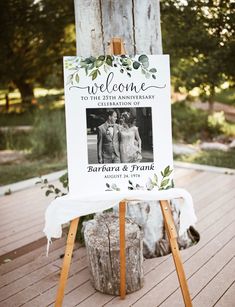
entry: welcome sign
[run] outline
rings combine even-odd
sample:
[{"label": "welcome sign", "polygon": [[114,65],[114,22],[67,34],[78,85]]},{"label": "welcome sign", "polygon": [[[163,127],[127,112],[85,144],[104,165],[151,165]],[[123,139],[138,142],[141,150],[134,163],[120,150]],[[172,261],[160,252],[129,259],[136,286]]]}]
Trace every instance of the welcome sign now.
[{"label": "welcome sign", "polygon": [[146,189],[150,178],[157,178],[168,165],[171,169],[173,164],[171,128],[170,93],[170,80],[169,59],[168,55],[137,55],[133,57],[125,55],[117,56],[102,56],[85,58],[79,57],[64,57],[64,70],[65,92],[67,142],[68,164],[70,194],[75,196],[90,195],[107,191],[122,191],[134,189]]}]

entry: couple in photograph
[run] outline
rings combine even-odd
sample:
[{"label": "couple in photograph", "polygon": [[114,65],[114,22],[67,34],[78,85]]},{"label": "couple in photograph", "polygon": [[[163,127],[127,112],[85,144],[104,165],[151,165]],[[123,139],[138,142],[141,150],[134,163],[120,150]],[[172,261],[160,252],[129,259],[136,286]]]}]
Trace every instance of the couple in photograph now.
[{"label": "couple in photograph", "polygon": [[98,127],[97,140],[97,145],[98,163],[104,164],[111,163],[137,163],[142,160],[141,151],[141,139],[139,134],[138,129],[135,124],[135,119],[129,111],[126,111],[122,113],[119,119],[119,124],[117,124],[118,116],[116,110],[109,110],[107,113],[107,119],[103,124]]}]

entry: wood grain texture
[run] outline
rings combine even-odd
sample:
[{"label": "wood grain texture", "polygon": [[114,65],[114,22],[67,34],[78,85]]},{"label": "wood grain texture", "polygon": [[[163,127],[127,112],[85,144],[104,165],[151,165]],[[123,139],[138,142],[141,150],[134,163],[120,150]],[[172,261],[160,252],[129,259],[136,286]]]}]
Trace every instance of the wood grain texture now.
[{"label": "wood grain texture", "polygon": [[153,54],[162,54],[162,47],[160,21],[160,11],[159,0],[147,0],[143,1],[139,0],[121,0],[117,1],[107,0],[85,0],[75,0],[76,39],[77,41],[77,54],[83,56],[97,55],[106,53],[109,43],[112,37],[120,37],[124,40],[126,52],[131,55],[138,53]]},{"label": "wood grain texture", "polygon": [[[123,289],[122,294],[126,292],[129,293],[133,292],[139,289],[143,286],[143,234],[138,225],[128,220],[125,221],[125,234],[122,230],[120,236],[125,237],[125,246],[122,245],[120,250],[119,224],[119,220],[118,216],[111,213],[96,215],[95,219],[86,223],[84,234],[88,258],[89,268],[91,275],[91,281],[95,289],[103,293],[115,295],[119,295],[121,272],[126,281],[126,287]],[[120,272],[120,253],[122,249],[122,256],[126,258],[126,278],[124,270]],[[124,226],[124,220],[122,219],[122,226]]]},{"label": "wood grain texture", "polygon": [[101,19],[100,0],[75,0],[75,10],[76,32],[76,39],[77,55],[88,57],[91,55],[97,56],[96,55],[104,54],[102,28]]},{"label": "wood grain texture", "polygon": [[107,51],[108,43],[112,37],[120,37],[124,40],[125,47],[127,54],[134,54],[133,18],[132,13],[132,0],[123,1],[125,0],[118,1],[106,0],[101,0],[102,16],[103,40],[105,50]]},{"label": "wood grain texture", "polygon": [[134,0],[134,20],[135,30],[136,54],[146,53],[147,54],[162,54],[162,40],[161,36],[160,15],[160,9],[159,0]]},{"label": "wood grain texture", "polygon": [[171,250],[175,265],[176,270],[182,293],[184,301],[186,307],[191,307],[192,305],[191,299],[185,274],[181,258],[177,241],[177,234],[170,206],[168,201],[164,200],[159,202],[161,203],[160,204],[162,212],[164,219],[166,229],[169,241],[170,241]]},{"label": "wood grain texture", "polygon": [[[119,230],[120,258],[120,295],[121,299],[124,299],[126,294],[126,254],[125,231],[125,227],[126,219],[125,221],[126,209],[126,203],[127,202],[123,201],[119,203]],[[142,253],[142,248],[141,251]],[[143,274],[143,269],[142,272]]]},{"label": "wood grain texture", "polygon": [[69,232],[67,240],[66,248],[64,256],[63,266],[62,266],[60,278],[58,288],[55,305],[55,307],[59,307],[63,305],[62,304],[64,296],[65,286],[66,286],[69,273],[74,246],[74,244],[76,236],[78,226],[79,218],[75,218],[77,219],[72,220],[70,226]]}]

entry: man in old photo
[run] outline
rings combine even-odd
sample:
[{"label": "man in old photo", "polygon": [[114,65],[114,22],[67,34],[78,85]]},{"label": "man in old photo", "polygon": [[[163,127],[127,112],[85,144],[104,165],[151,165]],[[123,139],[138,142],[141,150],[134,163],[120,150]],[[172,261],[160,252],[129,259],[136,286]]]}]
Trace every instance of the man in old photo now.
[{"label": "man in old photo", "polygon": [[117,123],[116,125],[117,118],[117,114],[115,110],[109,110],[107,113],[107,118],[106,122],[99,126],[97,130],[98,130],[97,137],[97,147],[98,159],[98,163],[104,164],[105,163],[120,163],[119,137],[119,129]]}]

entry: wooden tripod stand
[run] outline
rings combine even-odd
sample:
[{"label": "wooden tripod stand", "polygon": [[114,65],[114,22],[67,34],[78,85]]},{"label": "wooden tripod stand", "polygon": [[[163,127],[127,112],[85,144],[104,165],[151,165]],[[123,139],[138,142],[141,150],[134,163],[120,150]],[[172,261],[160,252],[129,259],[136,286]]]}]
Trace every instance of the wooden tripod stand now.
[{"label": "wooden tripod stand", "polygon": [[[165,200],[161,200],[160,204],[170,245],[182,293],[184,301],[186,307],[191,307],[192,305],[187,283],[186,278],[184,271],[177,242],[177,234],[171,210],[169,203]],[[75,218],[77,219],[72,220],[70,226],[65,253],[63,265],[62,267],[55,305],[55,307],[61,307],[63,302],[65,288],[68,276],[74,244],[75,239],[79,220],[79,218]],[[126,204],[126,200],[122,200],[119,205],[119,218],[120,240],[120,295],[121,299],[124,299],[126,294],[126,268],[125,245],[125,220]],[[124,44],[121,38],[112,38],[110,45],[110,49],[109,53],[112,55],[116,55],[125,54]]]}]

